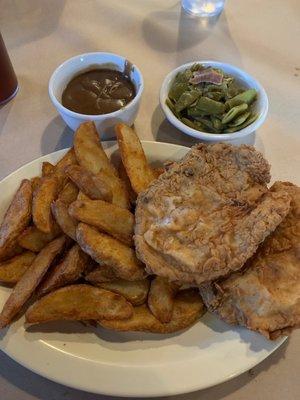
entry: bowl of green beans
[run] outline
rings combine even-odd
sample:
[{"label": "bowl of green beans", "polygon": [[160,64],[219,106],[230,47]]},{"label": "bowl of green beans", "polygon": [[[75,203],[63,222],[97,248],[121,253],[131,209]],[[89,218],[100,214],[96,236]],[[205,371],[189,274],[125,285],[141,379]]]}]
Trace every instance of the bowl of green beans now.
[{"label": "bowl of green beans", "polygon": [[184,133],[205,141],[234,141],[243,138],[255,132],[264,121],[268,111],[268,99],[265,91],[259,82],[243,70],[229,64],[212,61],[198,61],[185,64],[171,71],[166,77],[162,85],[160,93],[160,104],[169,122]]}]

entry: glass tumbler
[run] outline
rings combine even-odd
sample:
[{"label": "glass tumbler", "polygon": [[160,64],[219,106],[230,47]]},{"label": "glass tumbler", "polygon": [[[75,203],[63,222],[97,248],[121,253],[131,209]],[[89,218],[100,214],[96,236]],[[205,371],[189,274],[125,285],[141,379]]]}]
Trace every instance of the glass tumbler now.
[{"label": "glass tumbler", "polygon": [[188,13],[195,16],[204,17],[214,17],[218,15],[223,11],[225,0],[182,0],[181,3],[183,9]]},{"label": "glass tumbler", "polygon": [[14,97],[18,90],[18,84],[16,76],[11,62],[4,43],[1,33],[0,34],[0,105],[4,104]]}]

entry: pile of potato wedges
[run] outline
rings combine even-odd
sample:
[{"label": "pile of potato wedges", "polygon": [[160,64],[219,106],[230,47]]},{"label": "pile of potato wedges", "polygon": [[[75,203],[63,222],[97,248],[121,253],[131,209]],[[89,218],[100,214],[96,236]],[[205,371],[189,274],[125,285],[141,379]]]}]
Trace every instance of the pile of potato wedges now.
[{"label": "pile of potato wedges", "polygon": [[134,207],[137,196],[163,172],[164,168],[154,169],[149,165],[139,139],[134,130],[123,124],[116,125],[116,131],[120,155],[119,165],[114,165],[105,153],[93,122],[85,122],[75,132],[73,146],[56,165],[46,162],[42,164],[41,175],[22,181],[7,210],[0,228],[0,283],[13,288],[0,314],[0,329],[8,326],[25,311],[26,323],[34,324],[57,320],[93,321],[106,328],[122,331],[143,331],[159,333],[170,333],[189,327],[206,311],[197,289],[185,289],[160,277],[147,275],[144,266],[136,256],[133,239],[135,222]]}]

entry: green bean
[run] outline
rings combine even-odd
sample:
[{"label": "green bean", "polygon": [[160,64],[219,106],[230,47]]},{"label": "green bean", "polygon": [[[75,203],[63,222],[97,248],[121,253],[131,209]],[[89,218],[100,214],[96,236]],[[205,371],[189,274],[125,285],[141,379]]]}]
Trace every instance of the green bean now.
[{"label": "green bean", "polygon": [[257,118],[257,114],[253,114],[242,124],[238,126],[229,128],[229,127],[225,129],[224,133],[232,133],[240,130],[246,127],[254,122]]},{"label": "green bean", "polygon": [[200,95],[199,91],[195,90],[190,90],[192,91],[187,91],[183,93],[182,93],[175,106],[176,111],[179,112],[183,110],[194,103],[198,98]]},{"label": "green bean", "polygon": [[230,76],[226,76],[228,77],[224,77],[223,82],[228,86],[232,85],[234,81],[234,78]]},{"label": "green bean", "polygon": [[211,115],[210,118],[214,128],[219,131],[220,130],[222,130],[223,126],[222,121],[221,123],[220,119],[215,116]]},{"label": "green bean", "polygon": [[179,83],[188,83],[189,79],[192,77],[193,73],[190,69],[185,70],[187,71],[179,72],[176,76],[174,82]]},{"label": "green bean", "polygon": [[228,89],[226,93],[226,100],[232,99],[232,98],[245,91],[245,89],[243,89],[239,86],[237,86],[236,82],[232,82],[228,87]]},{"label": "green bean", "polygon": [[181,120],[184,124],[194,129],[202,131],[206,131],[206,127],[201,122],[196,120],[192,121],[187,118],[183,117],[182,116]]},{"label": "green bean", "polygon": [[200,123],[204,128],[203,130],[206,131],[208,130],[205,128],[208,128],[209,132],[217,133],[218,131],[218,130],[214,128],[213,124],[210,120],[203,117],[198,117],[196,121],[195,120],[196,125]]},{"label": "green bean", "polygon": [[211,84],[207,84],[205,88],[204,89],[204,93],[211,92],[215,91],[220,92],[220,91],[225,92],[228,90],[227,84],[223,82],[223,83],[219,85]]},{"label": "green bean", "polygon": [[189,86],[187,83],[183,83],[179,82],[180,83],[174,83],[171,88],[169,92],[169,98],[175,101],[175,102],[179,99],[183,92],[189,90]]},{"label": "green bean", "polygon": [[[170,88],[166,102],[167,105],[173,114],[183,123],[191,128],[206,132],[215,133],[224,133],[234,132],[242,129],[253,122],[258,117],[252,113],[254,109],[253,104],[257,97],[257,92],[255,89],[247,88],[232,76],[227,74],[221,70],[196,63],[190,67],[178,73],[175,78]],[[216,75],[215,72],[222,74],[222,82],[216,81],[213,83],[212,77]],[[202,79],[191,80],[192,76],[202,75]],[[200,74],[195,71],[201,71],[208,72],[208,74]]]},{"label": "green bean", "polygon": [[255,100],[257,93],[255,89],[249,89],[237,95],[229,100],[226,101],[226,106],[230,108],[237,106],[243,103],[245,103],[248,105],[249,105]]},{"label": "green bean", "polygon": [[198,117],[202,117],[206,115],[206,113],[200,110],[195,106],[188,108],[187,111],[187,115],[190,117],[194,118]]},{"label": "green bean", "polygon": [[224,96],[224,94],[220,92],[209,92],[205,94],[205,96],[211,99],[216,101],[220,101]]},{"label": "green bean", "polygon": [[180,114],[176,112],[175,107],[171,100],[168,97],[166,100],[166,104],[177,118],[181,117],[180,116]]},{"label": "green bean", "polygon": [[246,110],[247,110],[248,106],[246,103],[244,103],[230,109],[223,117],[222,120],[222,124],[226,124],[233,120],[233,119]]},{"label": "green bean", "polygon": [[186,125],[194,129],[198,129],[197,128],[194,122],[188,119],[189,118],[182,117],[181,119],[181,123],[182,122]]},{"label": "green bean", "polygon": [[195,106],[198,110],[204,112],[206,115],[219,114],[223,113],[225,111],[225,107],[223,103],[210,99],[207,97],[200,97]]},{"label": "green bean", "polygon": [[193,72],[198,71],[204,69],[202,65],[197,63],[196,63],[192,65],[191,70]]},{"label": "green bean", "polygon": [[229,124],[227,125],[230,127],[235,127],[240,125],[245,122],[250,115],[251,113],[248,111],[246,111],[238,116]]},{"label": "green bean", "polygon": [[203,123],[199,121],[195,120],[195,123],[194,121],[197,130],[198,130],[206,132],[207,131],[205,125],[203,125]]}]

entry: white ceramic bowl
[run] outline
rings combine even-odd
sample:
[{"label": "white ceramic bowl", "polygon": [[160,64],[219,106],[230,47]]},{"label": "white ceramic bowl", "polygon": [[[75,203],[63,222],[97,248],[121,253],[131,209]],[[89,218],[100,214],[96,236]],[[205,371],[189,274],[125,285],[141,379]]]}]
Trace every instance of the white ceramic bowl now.
[{"label": "white ceramic bowl", "polygon": [[[183,65],[175,69],[168,74],[163,82],[160,92],[160,103],[167,119],[177,128],[186,134],[205,141],[217,142],[218,141],[227,141],[235,143],[249,142],[246,137],[253,133],[265,120],[268,110],[268,99],[265,91],[259,82],[244,71],[232,65],[220,62],[210,61],[194,61]],[[174,79],[178,72],[185,70],[195,63],[199,63],[206,66],[210,66],[222,69],[224,72],[233,76],[246,87],[257,89],[258,96],[253,109],[258,113],[257,119],[251,124],[237,132],[224,134],[216,134],[199,131],[189,127],[180,121],[179,121],[166,104],[166,100],[168,96],[169,91]]]},{"label": "white ceramic bowl", "polygon": [[103,66],[109,68],[118,70],[123,72],[127,61],[124,57],[115,54],[102,52],[93,52],[79,55],[71,58],[60,65],[53,73],[49,81],[49,96],[57,110],[65,122],[72,130],[76,130],[82,122],[91,120],[95,122],[97,129],[103,139],[115,138],[114,127],[117,123],[122,122],[132,126],[137,114],[144,86],[141,71],[133,64],[130,73],[130,78],[134,85],[136,90],[136,95],[133,100],[124,107],[112,113],[99,115],[88,115],[77,113],[68,109],[61,104],[61,99],[63,91],[71,79],[82,71]]}]

